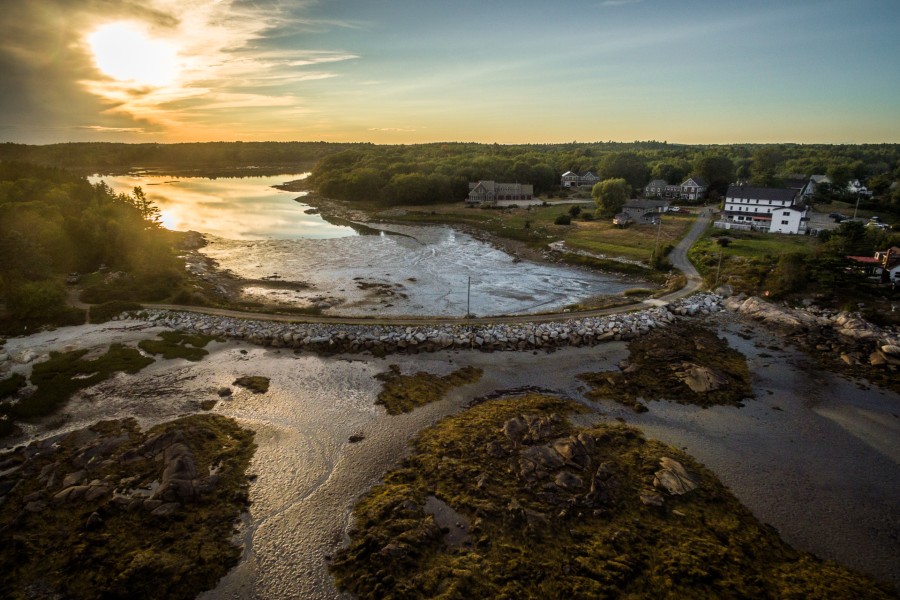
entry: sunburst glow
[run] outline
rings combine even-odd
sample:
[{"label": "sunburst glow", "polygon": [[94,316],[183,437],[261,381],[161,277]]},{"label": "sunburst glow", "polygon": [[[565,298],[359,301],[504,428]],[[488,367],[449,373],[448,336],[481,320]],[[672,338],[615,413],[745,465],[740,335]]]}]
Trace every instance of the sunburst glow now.
[{"label": "sunburst glow", "polygon": [[137,25],[126,22],[117,22],[102,26],[88,37],[88,42],[92,51],[96,65],[103,73],[120,82],[132,82],[138,85],[161,87],[171,85],[177,78],[180,70],[177,48],[167,41],[151,38]]}]

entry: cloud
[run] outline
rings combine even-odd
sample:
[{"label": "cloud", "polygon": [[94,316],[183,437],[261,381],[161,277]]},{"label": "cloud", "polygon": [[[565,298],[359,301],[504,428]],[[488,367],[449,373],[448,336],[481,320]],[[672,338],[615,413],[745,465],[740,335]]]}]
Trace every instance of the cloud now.
[{"label": "cloud", "polygon": [[[298,93],[309,83],[341,76],[338,64],[361,58],[352,52],[315,48],[306,33],[337,28],[358,28],[362,24],[334,19],[312,19],[307,13],[313,2],[273,0],[41,0],[6,0],[0,22],[0,77],[4,82],[4,94],[0,95],[0,125],[19,130],[29,127],[71,127],[71,123],[92,119],[104,132],[140,135],[149,131],[197,129],[196,117],[212,128],[215,112],[287,110],[296,104],[295,116],[304,112]],[[178,70],[170,85],[149,85],[115,79],[99,70],[87,38],[101,26],[119,22],[130,23],[154,41],[169,44],[177,52]],[[248,114],[249,121],[260,117]]]},{"label": "cloud", "polygon": [[83,126],[75,126],[71,129],[78,130],[82,130],[100,133],[145,133],[144,128],[138,127],[109,127],[98,125],[85,125]]}]

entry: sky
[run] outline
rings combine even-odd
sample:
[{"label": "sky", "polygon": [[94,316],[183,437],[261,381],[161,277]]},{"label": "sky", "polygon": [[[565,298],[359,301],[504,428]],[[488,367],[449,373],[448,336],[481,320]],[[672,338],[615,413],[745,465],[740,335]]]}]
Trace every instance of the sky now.
[{"label": "sky", "polygon": [[469,141],[501,144],[608,141],[663,140],[673,143],[900,143],[900,0],[558,0],[554,1],[452,0],[3,0],[0,16],[0,142],[41,144],[74,141],[168,142],[325,140],[392,144],[449,141]]}]

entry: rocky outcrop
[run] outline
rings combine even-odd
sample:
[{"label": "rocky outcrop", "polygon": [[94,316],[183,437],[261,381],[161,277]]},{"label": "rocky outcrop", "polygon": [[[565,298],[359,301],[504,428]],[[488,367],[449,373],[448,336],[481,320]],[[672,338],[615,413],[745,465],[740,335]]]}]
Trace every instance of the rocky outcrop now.
[{"label": "rocky outcrop", "polygon": [[851,371],[855,375],[870,376],[874,374],[896,384],[896,373],[900,367],[900,332],[895,328],[882,328],[863,319],[860,313],[825,309],[809,306],[794,308],[781,304],[771,303],[756,297],[737,296],[724,300],[725,309],[750,317],[791,337],[801,348]]},{"label": "rocky outcrop", "polygon": [[659,462],[661,469],[655,473],[653,484],[654,488],[660,488],[665,490],[671,495],[683,495],[697,488],[698,484],[687,472],[684,468],[681,463],[668,457],[663,456]]}]

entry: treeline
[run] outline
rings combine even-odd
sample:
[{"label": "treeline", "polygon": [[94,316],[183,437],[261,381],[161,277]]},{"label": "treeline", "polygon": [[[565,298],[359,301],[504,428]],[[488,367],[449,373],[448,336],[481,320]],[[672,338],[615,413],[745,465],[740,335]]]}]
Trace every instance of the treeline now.
[{"label": "treeline", "polygon": [[326,155],[351,147],[361,147],[363,144],[337,144],[322,142],[221,142],[165,144],[150,143],[138,144],[85,142],[87,143],[66,143],[36,146],[10,143],[0,144],[0,161],[19,161],[68,169],[86,175],[138,169],[156,169],[178,174],[190,171],[202,170],[204,176],[232,174],[236,171],[252,169],[276,169],[280,173],[313,164]]},{"label": "treeline", "polygon": [[625,178],[635,195],[653,178],[677,185],[690,176],[702,176],[711,187],[713,200],[724,193],[731,182],[739,181],[762,186],[781,186],[786,179],[816,174],[827,175],[833,184],[824,188],[819,200],[847,200],[846,183],[857,178],[875,194],[859,206],[897,211],[900,203],[900,144],[826,145],[781,144],[683,145],[654,141],[627,143],[614,142],[506,145],[466,143],[442,143],[407,145],[376,145],[365,143],[288,142],[233,142],[162,144],[74,143],[39,146],[0,143],[0,161],[16,160],[69,169],[82,174],[148,169],[177,174],[193,173],[208,176],[295,172],[315,163],[310,181],[322,195],[352,201],[372,201],[387,204],[421,204],[463,200],[468,192],[468,183],[482,179],[532,184],[537,194],[551,195],[558,191],[562,173],[591,171],[603,179]]},{"label": "treeline", "polygon": [[69,312],[64,281],[67,272],[96,273],[86,292],[91,302],[164,299],[177,291],[184,276],[184,265],[172,252],[176,233],[165,231],[158,223],[158,209],[136,188],[134,195],[115,194],[104,184],[91,185],[85,178],[60,169],[15,162],[1,162],[0,169],[0,292],[6,307],[6,318],[14,323],[25,325],[65,320]]},{"label": "treeline", "polygon": [[765,145],[683,146],[649,142],[638,142],[631,144],[583,144],[506,146],[477,144],[429,144],[410,146],[376,146],[356,147],[326,156],[314,167],[310,183],[324,196],[353,201],[370,201],[388,204],[421,204],[460,201],[468,194],[468,183],[482,179],[533,184],[536,194],[554,195],[559,189],[561,175],[568,170],[578,172],[591,171],[602,179],[625,179],[635,195],[652,179],[662,179],[671,184],[682,183],[688,176],[700,176],[709,184],[713,199],[724,194],[729,184],[736,181],[763,186],[780,186],[788,179],[815,174],[829,175],[833,183],[823,200],[844,199],[846,185],[852,179],[858,179],[869,186],[876,196],[867,203],[891,209],[900,208],[900,186],[892,184],[900,180],[900,144],[841,146],[819,145]]}]

